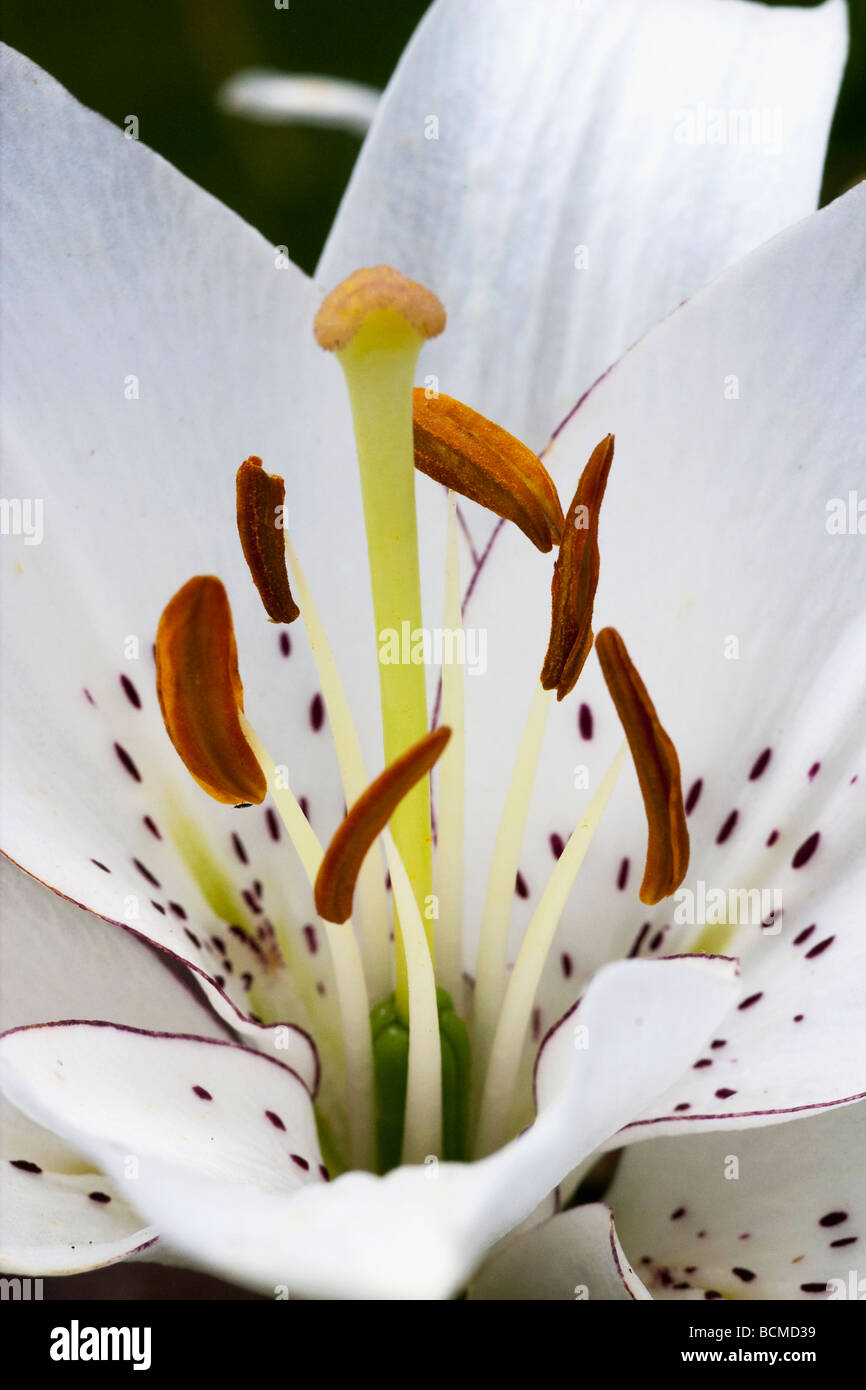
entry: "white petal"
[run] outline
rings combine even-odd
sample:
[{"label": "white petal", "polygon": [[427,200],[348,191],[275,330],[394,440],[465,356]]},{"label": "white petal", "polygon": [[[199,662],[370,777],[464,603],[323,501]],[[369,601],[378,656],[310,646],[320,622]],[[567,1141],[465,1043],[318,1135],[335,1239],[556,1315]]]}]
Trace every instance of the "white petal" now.
[{"label": "white petal", "polygon": [[[3,1088],[35,1120],[48,1121],[99,1160],[175,1246],[213,1269],[272,1293],[281,1286],[295,1292],[334,1297],[440,1297],[458,1290],[486,1249],[529,1216],[566,1173],[668,1082],[722,1014],[734,988],[726,963],[700,962],[622,963],[600,974],[581,1002],[579,1019],[591,1042],[577,1049],[562,1029],[564,1048],[551,1047],[539,1075],[540,1117],[527,1133],[481,1164],[431,1164],[396,1170],[382,1180],[360,1172],[344,1175],[326,1188],[317,1183],[318,1148],[307,1094],[286,1070],[234,1047],[111,1030],[109,1037],[86,1025],[26,1030],[6,1035],[0,1046]],[[310,1163],[302,1185],[287,1153],[293,1150]],[[140,1156],[140,1174],[131,1181],[122,1164],[130,1152]],[[284,1139],[264,1117],[273,1108],[286,1122]],[[196,1084],[214,1098],[199,1101]]]},{"label": "white petal", "polygon": [[866,1104],[860,1103],[783,1126],[734,1135],[715,1134],[657,1141],[627,1149],[606,1200],[611,1202],[625,1249],[656,1297],[678,1297],[682,1283],[729,1298],[773,1300],[863,1299],[862,1252],[866,1237]]},{"label": "white petal", "polygon": [[[7,338],[16,343],[4,389],[3,431],[8,495],[43,507],[43,535],[8,535],[2,549],[8,608],[4,631],[4,849],[27,870],[108,919],[129,924],[192,964],[240,1009],[309,1024],[311,1010],[332,1028],[332,982],[326,951],[309,949],[312,897],[284,836],[277,843],[265,807],[236,812],[216,806],[192,783],[167,740],[156,702],[151,647],[160,611],[172,592],[194,571],[223,576],[234,608],[248,712],[326,839],[343,814],[343,798],[326,724],[318,718],[318,685],[304,636],[293,630],[288,661],[280,644],[289,636],[268,625],[243,563],[234,518],[234,469],[253,450],[288,478],[290,518],[315,593],[361,646],[367,662],[344,661],[343,670],[368,673],[354,685],[354,710],[368,739],[375,737],[375,647],[368,589],[356,579],[365,563],[350,421],[339,369],[313,342],[312,323],[320,295],[274,248],[143,147],[79,105],[34,65],[6,49],[3,56],[4,143],[7,193],[3,211],[3,311]],[[290,946],[291,978],[275,959],[269,922],[282,929]],[[212,867],[194,866],[189,824],[198,827]],[[315,1068],[311,1047],[299,1037],[295,1062],[313,1084]],[[33,245],[57,246],[38,273]]]},{"label": "white petal", "polygon": [[[671,1096],[700,1114],[728,1117],[737,1109],[765,1112],[846,1100],[866,1090],[864,1019],[855,991],[865,958],[858,906],[866,887],[862,832],[866,815],[863,591],[866,584],[866,548],[858,534],[829,535],[827,503],[848,496],[862,477],[856,430],[866,386],[857,304],[866,292],[866,189],[861,187],[768,244],[677,311],[624,357],[576,410],[555,440],[547,459],[564,495],[570,493],[593,445],[611,429],[616,432],[616,454],[600,521],[601,575],[594,626],[618,626],[679,751],[685,789],[703,782],[691,819],[692,857],[688,887],[781,890],[784,908],[779,936],[747,925],[721,947],[744,958],[744,998],[763,997],[725,1022],[740,1082],[719,1061],[690,1079],[701,1093]],[[499,750],[516,746],[521,717],[499,693],[523,685],[528,703],[534,671],[540,669],[549,621],[549,571],[504,527],[476,583],[465,621],[488,631],[488,678],[467,683],[467,862],[488,862],[493,835],[488,808],[501,805],[509,769]],[[623,776],[567,908],[538,1019],[539,1034],[555,1020],[599,963],[639,947],[641,954],[693,950],[698,930],[674,932],[674,900],[649,911],[637,900],[647,833],[635,778]],[[515,940],[553,864],[552,835],[567,836],[623,735],[593,658],[573,696],[553,713],[521,865],[529,897],[515,904]],[[478,920],[481,883],[469,881],[465,920]],[[593,736],[581,737],[577,712],[588,709]],[[773,750],[763,776],[750,776],[765,748]],[[815,831],[821,836],[813,856],[795,867]],[[574,771],[585,767],[590,790],[575,791]],[[738,659],[727,659],[731,636],[738,642]],[[721,832],[734,809],[737,822],[726,836]],[[730,1086],[739,1096],[715,1097]]]},{"label": "white petal", "polygon": [[196,992],[192,977],[170,969],[171,958],[151,950],[131,933],[109,925],[44,887],[7,861],[0,859],[0,886],[4,907],[0,920],[0,955],[4,964],[0,982],[0,1028],[68,1019],[97,1019],[160,1031],[193,1032],[201,1036],[225,1038],[229,1035]]},{"label": "white petal", "polygon": [[577,1207],[555,1217],[515,1240],[501,1253],[495,1252],[479,1272],[468,1291],[469,1300],[546,1301],[557,1300],[622,1301],[645,1300],[651,1297],[625,1257],[614,1227],[613,1215],[606,1205],[599,1203]]},{"label": "white petal", "polygon": [[100,1174],[36,1173],[19,1169],[4,1161],[0,1167],[2,1198],[0,1202],[0,1269],[10,1273],[40,1276],[73,1274],[111,1264],[153,1245],[157,1238],[156,1230],[144,1226],[111,1181]]},{"label": "white petal", "polygon": [[[846,51],[846,9],[838,0],[811,11],[714,0],[611,0],[580,6],[569,0],[547,0],[542,9],[510,0],[439,0],[427,14],[383,98],[316,274],[329,289],[358,265],[388,262],[432,286],[447,306],[450,328],[425,356],[423,370],[436,375],[440,389],[465,400],[539,450],[572,402],[646,329],[725,266],[816,206],[827,137]],[[750,121],[766,124],[756,141]]]},{"label": "white petal", "polygon": [[218,92],[218,103],[229,114],[246,117],[264,124],[302,124],[334,126],[362,135],[366,132],[374,115],[381,93],[368,85],[316,75],[297,76],[261,69],[245,69],[234,74]]}]

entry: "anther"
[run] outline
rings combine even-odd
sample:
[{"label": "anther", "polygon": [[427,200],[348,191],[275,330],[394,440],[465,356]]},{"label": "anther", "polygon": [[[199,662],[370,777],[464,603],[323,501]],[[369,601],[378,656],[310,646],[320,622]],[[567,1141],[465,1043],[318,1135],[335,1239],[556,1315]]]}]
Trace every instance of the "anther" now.
[{"label": "anther", "polygon": [[601,505],[614,453],[614,435],[608,435],[597,445],[583,471],[563,526],[562,539],[552,578],[552,613],[550,639],[540,679],[544,690],[556,689],[559,702],[574,688],[591,649],[593,637],[591,626],[593,607],[599,575],[598,529]]},{"label": "anther", "polygon": [[317,874],[314,891],[316,910],[325,920],[337,923],[345,922],[351,914],[355,886],[364,858],[377,837],[385,828],[399,803],[434,766],[450,738],[450,729],[442,726],[427,735],[386,768],[351,807],[328,846]]},{"label": "anther", "polygon": [[545,553],[561,540],[564,518],[556,488],[541,461],[530,449],[505,430],[457,400],[442,394],[428,398],[424,389],[416,388],[413,394],[415,468],[517,525],[539,550]]},{"label": "anther", "polygon": [[157,692],[167,732],[182,761],[200,786],[217,801],[227,804],[262,803],[267,791],[266,779],[241,729],[238,712],[243,709],[243,690],[238,669],[237,650],[228,598],[220,580],[212,576],[198,576],[189,580],[173,597],[161,616],[156,639]]},{"label": "anther", "polygon": [[289,624],[299,616],[300,611],[292,595],[287,572],[283,529],[285,498],[285,487],[283,477],[265,472],[260,458],[251,455],[239,468],[236,479],[237,511],[237,524],[244,555],[254,582],[269,618],[273,622]]},{"label": "anther", "polygon": [[655,708],[618,632],[606,627],[596,638],[596,648],[603,674],[628,740],[638,777],[648,824],[648,842],[644,877],[639,894],[642,903],[653,905],[672,894],[684,879],[689,863],[689,839],[683,803],[679,761],[674,744],[660,723]]}]

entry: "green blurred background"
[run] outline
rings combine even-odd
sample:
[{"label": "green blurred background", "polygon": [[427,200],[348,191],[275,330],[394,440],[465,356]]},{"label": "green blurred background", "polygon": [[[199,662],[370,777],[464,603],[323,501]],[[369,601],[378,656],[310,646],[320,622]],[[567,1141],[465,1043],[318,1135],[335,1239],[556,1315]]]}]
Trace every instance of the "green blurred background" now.
[{"label": "green blurred background", "polygon": [[[56,0],[8,0],[0,26],[0,37],[27,54],[63,82],[81,100],[121,126],[128,113],[139,116],[141,139],[259,228],[275,244],[287,244],[293,259],[309,272],[314,267],[360,145],[351,134],[318,128],[260,126],[218,112],[213,96],[224,80],[242,67],[263,66],[299,73],[322,73],[384,87],[400,53],[427,6],[427,0],[289,0],[290,9],[275,9],[274,0],[84,0],[64,5]],[[827,201],[866,173],[866,0],[849,0],[852,36],[851,57],[831,142],[823,200]]]}]

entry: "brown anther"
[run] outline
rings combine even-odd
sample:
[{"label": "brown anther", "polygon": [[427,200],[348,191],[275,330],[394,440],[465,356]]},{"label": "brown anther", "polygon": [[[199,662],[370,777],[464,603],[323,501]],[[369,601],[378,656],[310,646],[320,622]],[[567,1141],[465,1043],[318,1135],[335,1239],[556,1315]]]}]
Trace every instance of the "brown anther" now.
[{"label": "brown anther", "polygon": [[390,311],[398,314],[424,339],[438,336],[446,325],[446,315],[443,305],[433,292],[386,264],[357,270],[333,290],[324,300],[314,322],[315,337],[321,348],[338,353],[348,346],[369,315],[381,311]]},{"label": "brown anther", "polygon": [[674,744],[660,723],[655,708],[618,632],[606,627],[596,638],[596,649],[604,677],[626,734],[637,773],[648,823],[648,843],[644,877],[638,897],[644,904],[653,905],[672,894],[684,879],[689,863],[689,839],[683,802],[679,761]]},{"label": "brown anther", "polygon": [[341,924],[351,916],[354,889],[364,858],[377,837],[384,829],[399,803],[434,766],[449,741],[451,730],[446,726],[441,726],[421,739],[385,769],[354,803],[333,837],[323,858],[316,879],[314,895],[317,912],[326,920]]},{"label": "brown anther", "polygon": [[244,555],[254,582],[269,618],[273,622],[289,624],[299,616],[300,611],[292,596],[286,565],[283,523],[285,498],[284,480],[278,475],[266,473],[259,458],[251,455],[238,469],[236,480],[237,510],[237,524]]},{"label": "brown anther", "polygon": [[550,638],[540,679],[544,690],[556,689],[559,702],[574,688],[592,646],[593,636],[591,628],[593,606],[599,575],[598,527],[601,505],[614,453],[614,435],[608,435],[595,448],[583,471],[564,523],[559,554],[555,563],[551,587],[552,613]]},{"label": "brown anther", "polygon": [[563,515],[555,485],[538,457],[514,436],[457,400],[442,394],[429,398],[423,388],[415,388],[413,396],[415,468],[510,521],[514,522],[543,553],[561,540]]},{"label": "brown anther", "polygon": [[213,799],[226,804],[262,803],[267,791],[266,779],[242,731],[237,711],[244,705],[231,612],[222,581],[208,575],[191,578],[173,597],[160,618],[156,641],[157,691],[165,725],[172,743],[192,776]]}]

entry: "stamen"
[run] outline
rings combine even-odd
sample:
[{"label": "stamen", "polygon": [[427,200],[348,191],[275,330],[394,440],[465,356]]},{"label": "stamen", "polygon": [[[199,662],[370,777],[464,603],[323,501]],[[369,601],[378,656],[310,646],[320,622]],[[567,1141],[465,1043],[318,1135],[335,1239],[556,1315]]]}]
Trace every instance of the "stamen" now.
[{"label": "stamen", "polygon": [[550,639],[541,675],[543,689],[556,689],[559,702],[574,688],[592,645],[591,623],[593,606],[599,575],[598,529],[601,505],[614,453],[614,435],[609,435],[597,445],[583,471],[563,527],[562,540],[552,579],[552,615]]},{"label": "stamen", "polygon": [[570,837],[554,869],[531,920],[509,979],[495,1034],[481,1105],[476,1143],[476,1157],[482,1157],[500,1147],[507,1139],[522,1053],[542,972],[563,911],[584,858],[616,784],[626,752],[624,743],[605,775],[581,820]]},{"label": "stamen", "polygon": [[[351,923],[337,927],[324,920],[322,925],[333,963],[343,1034],[346,1063],[346,1100],[351,1162],[353,1167],[373,1170],[375,1165],[374,1077],[369,999],[359,950]],[[276,808],[298,854],[312,888],[323,860],[322,846],[290,788],[286,787],[270,755],[245,716],[240,715],[243,731],[259,763]]]},{"label": "stamen", "polygon": [[[360,743],[342,681],[319,612],[287,530],[285,531],[285,550],[317,669],[340,768],[346,804],[351,807],[362,794],[369,782]],[[357,888],[358,911],[364,967],[370,996],[378,1005],[392,990],[392,955],[389,931],[390,910],[388,905],[381,856],[367,855],[360,871]]]},{"label": "stamen", "polygon": [[409,1016],[409,1048],[402,1160],[404,1164],[421,1164],[429,1156],[440,1155],[442,1142],[442,1062],[435,976],[422,920],[405,867],[390,833],[386,830],[383,838],[396,906],[402,923],[408,982]]},{"label": "stamen", "polygon": [[173,597],[161,615],[156,642],[157,691],[165,725],[175,749],[198,784],[216,800],[224,804],[261,803],[268,790],[259,765],[242,732],[238,711],[243,709],[243,697],[231,611],[223,584],[214,576],[198,576],[189,580]]},{"label": "stamen", "polygon": [[[451,741],[441,761],[439,774],[438,821],[439,826],[436,857],[436,889],[439,900],[439,917],[435,932],[436,977],[461,1011],[462,987],[462,913],[464,854],[464,785],[465,763],[464,716],[464,669],[458,662],[447,662],[442,669],[442,723],[452,729]],[[444,629],[456,634],[462,630],[459,553],[456,494],[451,492],[449,498],[444,615]]]},{"label": "stamen", "polygon": [[478,951],[474,1000],[473,1049],[473,1089],[477,1101],[491,1048],[498,1014],[505,991],[509,928],[521,847],[551,700],[550,694],[537,685],[520,743],[499,825],[489,875]]},{"label": "stamen", "polygon": [[387,825],[399,804],[434,766],[450,738],[451,729],[442,726],[427,735],[383,771],[352,806],[333,837],[319,868],[315,883],[315,899],[317,911],[326,920],[340,924],[350,916],[357,877],[366,854]]},{"label": "stamen", "polygon": [[674,892],[684,879],[689,863],[689,839],[683,802],[679,762],[674,744],[662,726],[645,687],[629,656],[620,634],[614,628],[606,628],[596,637],[596,649],[604,677],[627,736],[643,797],[648,825],[648,842],[644,877],[639,896],[643,903],[653,905]]},{"label": "stamen", "polygon": [[244,555],[268,616],[272,622],[289,624],[298,617],[300,611],[292,595],[287,574],[282,523],[284,517],[285,487],[282,477],[264,472],[260,458],[251,455],[239,468],[236,479],[237,505],[237,524]]},{"label": "stamen", "polygon": [[[327,297],[316,319],[316,338],[322,346],[336,352],[345,375],[351,401],[363,498],[376,632],[423,628],[418,548],[412,428],[412,388],[417,358],[424,339],[443,330],[446,313],[433,293],[387,266],[357,271]],[[391,764],[426,734],[428,728],[425,667],[414,663],[378,663],[385,760]],[[429,797],[423,781],[401,802],[394,816],[392,831],[420,908],[432,892],[432,840]],[[408,1016],[408,989],[399,920],[395,922],[396,1003],[403,1022]],[[433,949],[433,923],[427,922],[428,944]]]},{"label": "stamen", "polygon": [[424,389],[416,388],[413,394],[415,468],[515,524],[544,553],[560,542],[563,530],[563,515],[555,485],[538,457],[530,449],[499,426],[453,398],[441,394],[428,399]]}]

